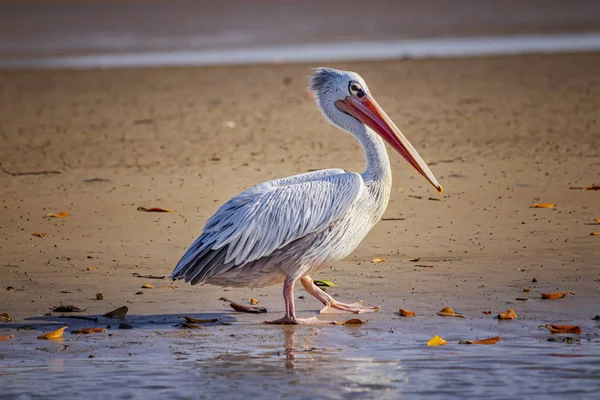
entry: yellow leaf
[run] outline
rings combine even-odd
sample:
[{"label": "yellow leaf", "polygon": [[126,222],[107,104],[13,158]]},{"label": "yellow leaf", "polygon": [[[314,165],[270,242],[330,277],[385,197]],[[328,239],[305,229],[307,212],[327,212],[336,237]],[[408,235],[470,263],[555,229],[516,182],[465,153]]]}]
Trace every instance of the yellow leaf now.
[{"label": "yellow leaf", "polygon": [[332,322],[332,324],[339,325],[361,325],[369,321],[363,321],[357,318],[353,318],[345,321],[340,322],[336,321]]},{"label": "yellow leaf", "polygon": [[547,329],[552,333],[566,333],[581,334],[582,332],[580,327],[579,326],[557,325],[541,325],[538,327],[543,327]]},{"label": "yellow leaf", "polygon": [[149,284],[145,284],[141,287],[143,288],[152,289],[155,287],[153,285]]},{"label": "yellow leaf", "polygon": [[250,303],[251,301],[251,305],[256,305],[260,302],[255,298],[251,298]]},{"label": "yellow leaf", "polygon": [[600,224],[600,218],[594,218],[594,221]]},{"label": "yellow leaf", "polygon": [[42,339],[55,340],[62,339],[64,331],[67,327],[68,326],[65,326],[54,331],[38,336],[37,339]]},{"label": "yellow leaf", "polygon": [[399,309],[399,312],[400,316],[407,317],[414,317],[416,314],[414,312],[403,309]]},{"label": "yellow leaf", "polygon": [[529,207],[532,208],[554,208],[555,206],[555,204],[551,203],[536,203]]},{"label": "yellow leaf", "polygon": [[0,336],[0,341],[3,341],[8,340],[14,338],[15,335],[13,334],[6,336]]},{"label": "yellow leaf", "polygon": [[48,234],[47,233],[43,233],[35,232],[33,233],[32,234],[32,235],[38,237],[42,238],[48,236]]},{"label": "yellow leaf", "polygon": [[435,336],[434,336],[427,342],[427,346],[440,346],[448,344],[448,342],[441,337],[437,335]]},{"label": "yellow leaf", "polygon": [[589,235],[600,235],[600,231],[594,231],[596,232],[593,232]]},{"label": "yellow leaf", "polygon": [[506,311],[498,315],[498,319],[503,320],[508,320],[517,319],[518,317],[516,313],[515,313],[513,309],[509,309]]},{"label": "yellow leaf", "polygon": [[382,263],[386,261],[386,259],[382,258],[375,258],[371,260],[371,262],[376,264],[378,263]]},{"label": "yellow leaf", "polygon": [[48,214],[46,214],[46,217],[59,218],[65,218],[70,216],[70,214],[66,212],[61,212],[57,214],[52,213]]},{"label": "yellow leaf", "polygon": [[451,307],[445,307],[437,313],[437,315],[447,317],[451,317],[466,318],[464,315],[456,313]]},{"label": "yellow leaf", "polygon": [[114,318],[114,317],[122,319],[124,319],[128,311],[128,307],[124,306],[121,307],[116,309],[112,311],[105,314],[104,313],[104,317],[110,318]]},{"label": "yellow leaf", "polygon": [[88,271],[94,271],[99,269],[96,267],[89,267],[85,269]]},{"label": "yellow leaf", "polygon": [[96,327],[93,328],[81,328],[71,332],[73,334],[87,334],[100,333],[104,333],[108,331],[104,328]]},{"label": "yellow leaf", "polygon": [[568,294],[576,295],[575,294],[574,292],[559,292],[557,293],[541,293],[541,298],[544,299],[556,299],[563,298]]},{"label": "yellow leaf", "polygon": [[494,337],[480,340],[471,341],[467,340],[463,340],[459,341],[459,344],[480,344],[485,345],[494,344],[498,342],[501,338],[500,336],[496,336],[498,337]]}]

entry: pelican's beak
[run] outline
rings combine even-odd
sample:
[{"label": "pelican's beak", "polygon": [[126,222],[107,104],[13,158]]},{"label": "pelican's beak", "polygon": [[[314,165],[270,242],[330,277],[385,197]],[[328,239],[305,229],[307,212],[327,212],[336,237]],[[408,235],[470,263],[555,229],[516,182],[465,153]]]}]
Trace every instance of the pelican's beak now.
[{"label": "pelican's beak", "polygon": [[437,189],[441,195],[443,189],[434,176],[427,165],[411,144],[377,103],[372,97],[366,95],[360,99],[350,96],[342,100],[337,100],[335,103],[340,110],[351,115],[372,129],[391,145],[397,151],[423,176]]}]

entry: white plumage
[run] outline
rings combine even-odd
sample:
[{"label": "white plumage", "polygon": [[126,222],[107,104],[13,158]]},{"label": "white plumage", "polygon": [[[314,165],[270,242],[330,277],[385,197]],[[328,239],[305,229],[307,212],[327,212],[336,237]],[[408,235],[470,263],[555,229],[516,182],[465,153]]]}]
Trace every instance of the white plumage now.
[{"label": "white plumage", "polygon": [[172,273],[172,279],[184,279],[192,284],[205,283],[236,287],[260,287],[284,282],[284,298],[286,302],[286,316],[274,323],[300,323],[308,321],[296,318],[293,297],[294,282],[299,278],[307,290],[325,304],[343,311],[357,312],[372,311],[378,308],[339,303],[313,284],[310,274],[349,255],[381,217],[388,203],[391,185],[391,171],[382,136],[436,187],[441,188],[423,161],[372,98],[364,81],[356,73],[320,67],[310,79],[310,89],[314,91],[318,106],[330,122],[353,135],[363,146],[367,160],[367,168],[363,174],[334,169],[315,171],[260,184],[241,193],[223,204],[207,222],[202,233],[185,253]]}]

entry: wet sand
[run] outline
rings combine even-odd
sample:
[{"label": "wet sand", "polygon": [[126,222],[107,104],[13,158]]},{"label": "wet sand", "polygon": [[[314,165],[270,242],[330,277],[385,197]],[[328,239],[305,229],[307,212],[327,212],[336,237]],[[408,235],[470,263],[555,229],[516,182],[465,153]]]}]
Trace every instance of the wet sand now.
[{"label": "wet sand", "polygon": [[[497,368],[502,377],[513,377],[516,393],[538,395],[558,389],[565,397],[584,398],[598,389],[599,323],[592,320],[598,309],[600,236],[589,235],[600,230],[600,192],[569,189],[600,182],[600,54],[573,55],[507,57],[451,60],[350,63],[330,65],[357,71],[365,78],[376,98],[429,164],[445,190],[442,203],[421,178],[397,154],[391,154],[395,187],[385,217],[397,220],[381,221],[349,258],[314,276],[340,284],[328,291],[343,301],[362,300],[383,307],[380,313],[360,316],[370,321],[361,327],[264,327],[260,321],[284,313],[280,286],[256,290],[190,286],[165,280],[140,279],[131,274],[168,275],[186,248],[200,232],[204,222],[226,199],[257,183],[313,169],[336,167],[362,172],[364,154],[350,136],[327,125],[305,90],[308,65],[91,71],[0,72],[0,184],[1,312],[8,312],[15,321],[0,324],[0,335],[16,334],[12,340],[0,342],[1,379],[9,384],[7,394],[37,393],[26,384],[43,370],[83,378],[84,365],[92,366],[86,380],[74,382],[75,396],[109,381],[115,364],[143,384],[136,393],[198,395],[185,381],[208,378],[212,385],[202,393],[217,394],[229,384],[222,376],[236,376],[246,388],[260,378],[266,394],[280,395],[277,380],[296,388],[283,371],[295,370],[295,379],[307,379],[322,396],[343,398],[356,392],[335,392],[359,380],[360,367],[372,377],[357,389],[364,397],[405,394],[408,398],[426,395],[436,375],[440,391],[429,398],[462,393],[481,395],[474,384],[483,379],[489,390],[495,383],[483,370]],[[62,344],[36,341],[37,334],[64,325],[58,314],[45,316],[50,307],[65,304],[87,309],[82,315],[97,316],[126,304],[133,330],[114,330],[118,323],[100,318],[98,326],[110,324],[113,335],[77,336],[67,333]],[[540,324],[579,325],[583,331],[578,344],[550,343]],[[175,329],[179,315],[216,316],[222,322],[197,331]],[[244,303],[256,297],[270,314],[236,314],[218,299],[223,296]],[[458,339],[478,339],[498,335],[504,339],[494,346],[457,346]],[[315,316],[321,304],[308,297],[296,301],[301,316]],[[424,342],[437,333],[452,343],[442,349],[427,349]],[[469,318],[447,320],[434,314],[447,305]],[[492,317],[512,307],[520,319],[501,323]],[[560,300],[540,300],[540,292],[575,291]],[[146,387],[159,374],[174,378],[160,390]],[[142,213],[137,206],[173,208],[175,213]],[[55,393],[61,382],[48,378],[42,393]],[[398,307],[418,313],[413,320],[398,317]],[[45,214],[64,211],[72,215],[63,219],[44,218]],[[95,325],[89,321],[68,320],[70,328]],[[531,209],[532,203],[556,203],[554,209]],[[339,372],[339,364],[358,369],[349,377]],[[449,389],[443,383],[458,379],[459,385]],[[582,358],[555,358],[552,354],[576,355]],[[300,361],[290,364],[290,347]],[[564,387],[568,375],[581,378]],[[61,174],[22,174],[54,170]],[[34,231],[49,234],[43,238],[31,236]],[[36,331],[16,330],[30,324]],[[526,386],[536,380],[546,386]],[[140,289],[148,282],[156,289]]]}]

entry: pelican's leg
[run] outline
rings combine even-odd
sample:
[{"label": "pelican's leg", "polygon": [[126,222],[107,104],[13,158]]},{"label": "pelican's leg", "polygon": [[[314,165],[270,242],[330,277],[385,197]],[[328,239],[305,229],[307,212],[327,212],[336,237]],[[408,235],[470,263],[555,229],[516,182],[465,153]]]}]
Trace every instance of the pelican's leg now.
[{"label": "pelican's leg", "polygon": [[361,305],[363,301],[352,304],[347,304],[339,302],[331,296],[315,285],[311,277],[306,275],[301,278],[301,282],[308,293],[315,297],[326,306],[321,312],[322,314],[326,310],[331,310],[332,308],[344,312],[348,312],[357,314],[359,313],[379,311],[382,308],[379,306],[373,307]]},{"label": "pelican's leg", "polygon": [[283,291],[283,295],[285,303],[286,311],[286,315],[282,318],[277,320],[269,321],[265,321],[265,323],[270,324],[326,324],[330,322],[319,320],[315,317],[304,319],[297,318],[295,311],[294,296],[294,292],[295,280],[290,279],[286,279],[284,283]]}]

